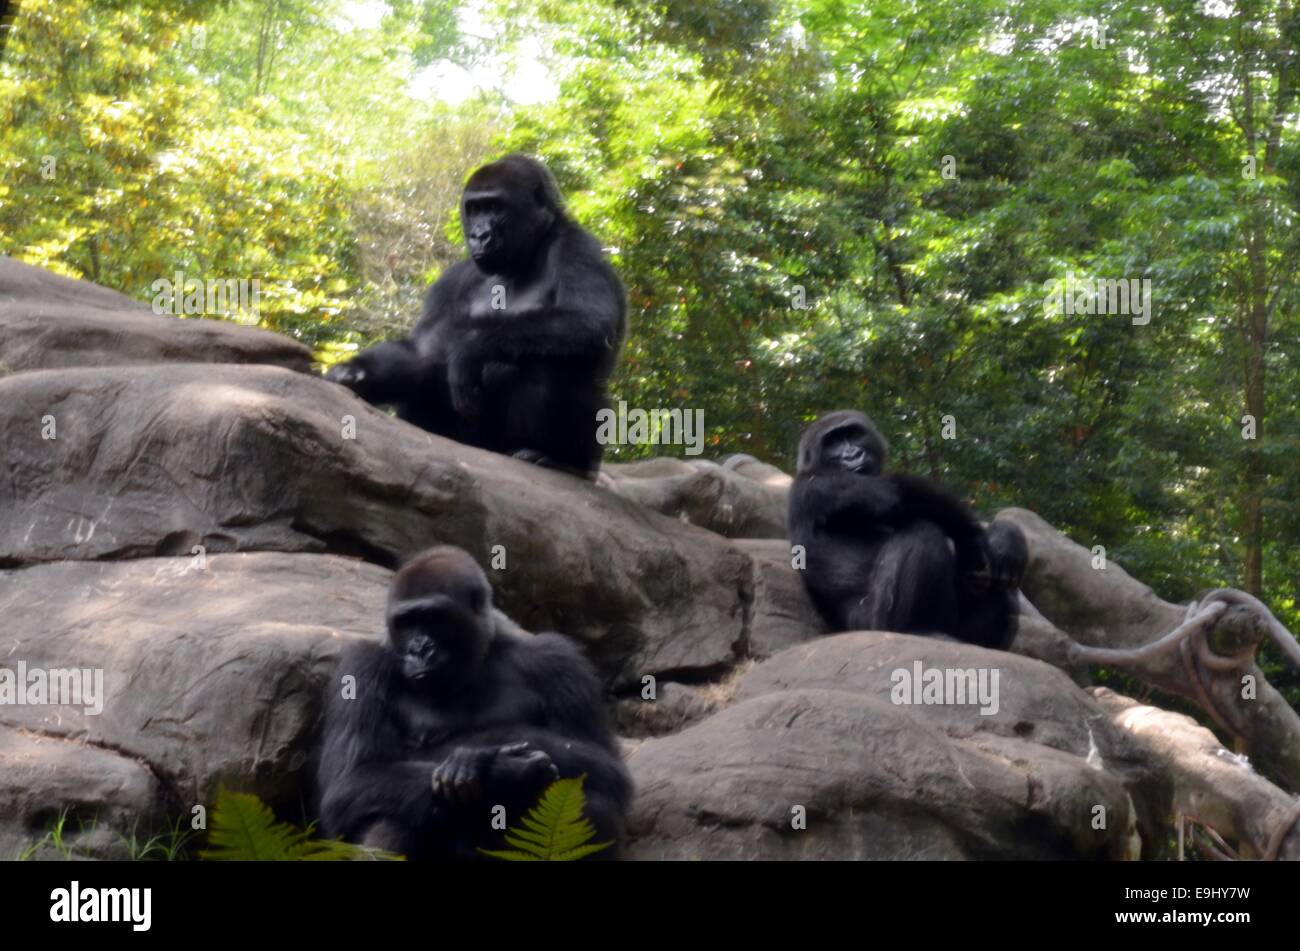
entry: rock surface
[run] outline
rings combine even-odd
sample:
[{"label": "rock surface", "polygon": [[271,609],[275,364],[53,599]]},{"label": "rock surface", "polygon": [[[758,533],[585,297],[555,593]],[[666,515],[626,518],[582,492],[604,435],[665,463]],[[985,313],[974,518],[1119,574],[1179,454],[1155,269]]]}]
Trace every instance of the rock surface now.
[{"label": "rock surface", "polygon": [[[132,858],[126,837],[135,829],[147,833],[165,821],[162,808],[166,800],[162,787],[147,764],[97,745],[0,726],[0,861],[27,858],[62,859],[77,856]],[[63,849],[50,833],[57,827],[60,831]]]},{"label": "rock surface", "polygon": [[[71,705],[0,705],[0,726],[19,729],[60,749],[69,740],[146,765],[166,805],[187,812],[194,804],[209,803],[221,782],[257,793],[272,802],[293,803],[309,762],[325,686],[340,648],[347,638],[381,636],[382,613],[390,572],[377,566],[338,556],[253,553],[104,562],[65,562],[0,573],[0,616],[6,617],[7,668],[22,660],[27,668],[103,670],[102,713]],[[92,779],[101,766],[92,758],[87,776]]]},{"label": "rock surface", "polygon": [[[730,538],[785,539],[786,521],[788,485],[754,478],[711,462],[699,460],[689,462],[673,459],[657,459],[638,463],[605,465],[602,471],[612,478],[612,491],[645,507]],[[745,472],[754,472],[763,478],[767,475],[756,462],[739,467]]]},{"label": "rock surface", "polygon": [[109,289],[58,275],[0,256],[0,374],[36,369],[87,366],[133,366],[169,362],[273,364],[307,372],[313,359],[309,348],[281,335],[220,320],[155,315],[148,306]]},{"label": "rock surface", "polygon": [[[591,642],[595,656],[619,683],[682,668],[712,669],[738,661],[753,623],[753,563],[743,552],[719,536],[655,513],[574,477],[453,443],[381,413],[334,384],[276,367],[177,365],[149,369],[106,368],[28,372],[0,379],[0,441],[8,450],[0,466],[0,567],[61,560],[99,560],[187,554],[197,545],[210,552],[259,550],[351,554],[390,567],[436,542],[458,543],[490,566],[495,548],[506,566],[490,572],[501,608],[527,628],[560,630]],[[43,417],[54,417],[56,439],[43,439]]]},{"label": "rock surface", "polygon": [[[632,824],[633,856],[643,858],[821,858],[844,859],[963,858],[1119,858],[1135,856],[1138,810],[1125,786],[1138,781],[1127,739],[1110,726],[1102,708],[1058,670],[1031,659],[959,644],[890,633],[851,633],[826,637],[787,650],[754,667],[740,682],[730,708],[673,736],[644,741],[629,756],[639,792]],[[914,672],[917,662],[928,669],[997,672],[997,711],[983,716],[975,703],[903,704],[894,702],[894,671]],[[1106,828],[1094,829],[1088,820],[1098,806],[1106,810]],[[806,829],[793,828],[795,808],[806,809]]]}]

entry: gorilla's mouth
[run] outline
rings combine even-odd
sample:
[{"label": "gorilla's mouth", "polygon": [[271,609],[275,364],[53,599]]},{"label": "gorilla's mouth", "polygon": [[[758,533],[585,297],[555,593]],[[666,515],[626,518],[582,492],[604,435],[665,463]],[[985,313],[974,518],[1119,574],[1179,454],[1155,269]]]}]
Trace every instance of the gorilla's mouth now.
[{"label": "gorilla's mouth", "polygon": [[506,249],[495,243],[470,250],[470,258],[480,270],[489,273],[499,273],[505,269],[509,262],[509,255]]},{"label": "gorilla's mouth", "polygon": [[437,674],[440,664],[435,662],[408,661],[404,666],[404,673],[407,679],[416,682],[422,682],[430,680]]}]

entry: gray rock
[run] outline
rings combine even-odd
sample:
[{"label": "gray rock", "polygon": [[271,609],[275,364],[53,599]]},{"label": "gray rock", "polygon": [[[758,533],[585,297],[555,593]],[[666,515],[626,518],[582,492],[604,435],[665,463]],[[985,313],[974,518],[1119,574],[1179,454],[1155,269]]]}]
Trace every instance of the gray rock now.
[{"label": "gray rock", "polygon": [[[146,834],[161,824],[161,787],[148,765],[114,751],[60,737],[42,735],[0,726],[0,861],[27,858],[63,859],[77,857],[130,858],[126,838],[133,832]],[[58,842],[52,834],[62,819]]]},{"label": "gray rock", "polygon": [[654,699],[644,699],[639,695],[618,700],[614,707],[614,721],[618,734],[629,737],[659,736],[674,733],[713,714],[725,704],[726,696],[717,685],[691,685],[668,682],[657,686]]},{"label": "gray rock", "polygon": [[65,277],[0,256],[0,374],[39,369],[84,366],[128,366],[172,362],[275,364],[306,373],[311,368],[311,349],[285,336],[223,320],[155,315],[147,305],[104,287]]},{"label": "gray rock", "polygon": [[[341,645],[349,638],[379,637],[390,572],[370,564],[333,556],[257,553],[208,556],[202,569],[189,557],[139,559],[123,562],[68,562],[0,573],[0,615],[6,618],[3,667],[99,669],[103,671],[102,713],[90,714],[81,705],[0,705],[0,726],[18,729],[75,759],[81,749],[88,776],[125,768],[110,764],[122,757],[144,765],[160,787],[150,792],[155,808],[146,811],[140,801],[145,786],[133,785],[119,806],[130,814],[156,812],[164,804],[186,815],[194,804],[210,804],[220,783],[280,803],[297,803],[311,756],[324,689]],[[47,788],[46,810],[82,800]],[[0,820],[27,823],[25,811],[0,804]]]},{"label": "gray rock", "polygon": [[792,567],[789,541],[769,539],[736,539],[735,546],[751,558],[753,569],[752,619],[748,627],[747,657],[763,659],[790,646],[817,638],[826,632],[827,627],[810,600],[799,572]]},{"label": "gray rock", "polygon": [[981,715],[978,704],[914,704],[900,707],[914,718],[927,722],[951,736],[968,737],[978,733],[1025,739],[1085,758],[1095,741],[1102,753],[1123,747],[1100,706],[1062,671],[1029,657],[954,642],[887,632],[854,632],[820,638],[784,651],[754,667],[737,688],[736,701],[789,689],[843,690],[892,706],[895,670],[913,673],[918,662],[926,669],[989,671],[989,685],[996,672],[997,712]]},{"label": "gray rock", "polygon": [[1012,521],[1023,529],[1030,549],[1030,560],[1022,587],[1024,594],[1052,624],[1083,643],[1116,646],[1146,643],[1178,627],[1185,615],[1185,608],[1161,600],[1150,588],[1132,577],[1108,557],[1103,568],[1094,568],[1092,549],[1067,537],[1036,514],[1024,509],[1013,508],[1000,511],[996,518]]},{"label": "gray rock", "polygon": [[787,488],[747,477],[713,463],[698,461],[689,463],[674,459],[659,459],[629,464],[604,466],[603,472],[612,478],[610,490],[645,507],[730,538],[786,538]]},{"label": "gray rock", "polygon": [[748,454],[734,454],[721,462],[722,467],[745,477],[788,492],[793,482],[793,477],[776,466],[763,462]]},{"label": "gray rock", "polygon": [[[1133,811],[1122,783],[1079,758],[1025,741],[998,739],[987,746],[951,739],[905,709],[845,691],[799,688],[752,697],[676,735],[643,741],[629,752],[629,761],[637,786],[627,857],[634,859],[927,859],[1121,857],[1131,848]],[[1086,820],[1095,804],[1107,808],[1108,829],[1094,832]],[[793,828],[800,809],[806,816],[806,829]]]}]

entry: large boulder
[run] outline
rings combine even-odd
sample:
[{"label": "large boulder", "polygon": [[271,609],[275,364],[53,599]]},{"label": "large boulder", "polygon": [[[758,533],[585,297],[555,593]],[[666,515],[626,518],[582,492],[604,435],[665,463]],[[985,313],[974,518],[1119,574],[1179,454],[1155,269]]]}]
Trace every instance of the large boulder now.
[{"label": "large boulder", "polygon": [[[432,543],[453,543],[469,549],[490,572],[500,606],[527,628],[557,630],[584,639],[615,683],[631,683],[648,674],[724,668],[744,658],[752,629],[769,652],[781,637],[803,638],[786,596],[767,598],[778,587],[756,576],[754,559],[720,536],[653,512],[583,480],[435,437],[374,409],[342,387],[276,367],[178,364],[139,369],[113,368],[27,372],[0,379],[0,441],[7,449],[0,467],[0,567],[64,560],[111,560],[189,554],[197,545],[210,552],[259,550],[351,554],[391,568]],[[767,618],[769,603],[781,615]]]},{"label": "large boulder", "polygon": [[62,859],[77,856],[132,858],[126,833],[136,832],[139,843],[167,823],[162,787],[148,765],[128,755],[69,739],[0,726],[0,861],[30,858]]},{"label": "large boulder", "polygon": [[1025,509],[1012,508],[1001,510],[996,518],[1011,521],[1023,530],[1029,545],[1030,558],[1022,588],[1031,603],[1058,628],[1082,642],[1092,644],[1143,644],[1173,630],[1184,619],[1186,608],[1163,601],[1148,586],[1131,577],[1120,565],[1069,538],[1036,514]]},{"label": "large boulder", "polygon": [[284,336],[222,320],[155,315],[146,305],[107,288],[68,278],[0,256],[0,374],[35,369],[86,366],[133,366],[165,362],[248,363],[274,364],[300,371],[308,371],[313,357],[309,348]]},{"label": "large boulder", "polygon": [[1094,734],[1108,732],[1102,710],[1058,672],[1026,659],[1014,657],[998,715],[983,717],[971,706],[904,706],[893,703],[886,687],[894,663],[909,669],[916,660],[943,669],[1000,667],[1011,655],[900,635],[853,633],[793,648],[753,668],[730,707],[676,734],[639,742],[628,757],[639,790],[630,824],[630,858],[714,859],[1136,858],[1138,812],[1126,786],[1120,738],[1110,731],[1118,761],[1115,769],[1073,740],[1089,729],[1080,712],[1092,717]]},{"label": "large boulder", "polygon": [[[220,784],[257,793],[272,802],[293,804],[305,785],[325,687],[340,647],[349,638],[379,638],[390,572],[375,565],[335,556],[257,553],[102,562],[65,562],[0,573],[0,616],[6,617],[6,668],[28,670],[102,670],[103,693],[95,705],[0,704],[0,726],[43,741],[42,751],[58,767],[43,783],[76,787],[78,774],[86,780],[86,796],[50,796],[45,806],[94,804],[92,792],[111,780],[123,786],[122,808],[139,809],[141,814],[188,814],[193,805],[210,803]],[[8,810],[0,783],[0,823],[30,828],[40,817],[31,805]]]}]

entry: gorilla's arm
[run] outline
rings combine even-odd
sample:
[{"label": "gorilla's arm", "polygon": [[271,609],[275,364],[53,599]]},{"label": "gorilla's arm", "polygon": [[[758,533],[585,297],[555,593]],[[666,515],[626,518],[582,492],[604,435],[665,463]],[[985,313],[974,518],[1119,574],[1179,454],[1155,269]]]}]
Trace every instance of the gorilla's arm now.
[{"label": "gorilla's arm", "polygon": [[427,358],[446,360],[446,353],[434,352],[435,344],[441,342],[441,327],[455,316],[456,311],[464,305],[459,301],[465,289],[479,277],[474,265],[469,260],[462,260],[449,267],[429,288],[425,295],[420,316],[413,327],[410,335],[421,355]]},{"label": "gorilla's arm", "polygon": [[897,526],[905,512],[897,485],[893,479],[834,470],[822,470],[797,477],[792,488],[791,503],[792,517],[813,527],[833,529],[838,526],[864,531],[885,526]]},{"label": "gorilla's arm", "polygon": [[407,831],[409,842],[420,842],[435,834],[446,818],[435,805],[430,781],[435,762],[402,759],[406,755],[397,725],[388,711],[401,676],[391,653],[380,645],[368,643],[350,646],[340,657],[338,677],[350,674],[356,677],[356,699],[344,699],[339,689],[331,697],[325,717],[325,741],[318,770],[322,825],[328,835],[361,842],[372,825],[386,819]]},{"label": "gorilla's arm", "polygon": [[910,520],[923,520],[933,522],[952,540],[959,565],[964,574],[987,575],[989,568],[989,556],[985,530],[971,509],[952,494],[924,478],[911,475],[895,474],[891,478],[897,488],[902,508]]},{"label": "gorilla's arm", "polygon": [[[520,293],[526,299],[504,310],[478,311],[468,320],[456,349],[461,359],[474,363],[511,362],[530,358],[569,359],[585,363],[600,363],[616,352],[622,341],[625,317],[622,288],[593,238],[576,230],[567,230],[551,244],[542,274]],[[490,293],[491,285],[486,279],[474,293]]]},{"label": "gorilla's arm", "polygon": [[419,392],[422,376],[422,363],[413,341],[408,338],[379,344],[362,352],[351,360],[333,367],[326,373],[326,379],[347,386],[369,403],[377,404],[403,403],[415,398]]},{"label": "gorilla's arm", "polygon": [[531,740],[549,751],[562,776],[585,775],[584,790],[587,802],[587,813],[602,838],[617,838],[621,833],[622,820],[632,795],[631,777],[623,763],[604,708],[602,686],[596,671],[577,646],[562,635],[542,632],[518,647],[526,675],[544,704],[543,720],[554,738],[548,741],[536,735]]},{"label": "gorilla's arm", "polygon": [[995,520],[988,527],[986,532],[993,588],[1003,590],[1019,586],[1027,567],[1029,554],[1026,538],[1020,528],[1007,520]]},{"label": "gorilla's arm", "polygon": [[576,644],[562,634],[543,632],[513,643],[512,661],[518,664],[527,682],[544,704],[543,723],[566,736],[586,740],[605,747],[613,747],[613,736],[605,716],[603,687],[595,669]]}]

